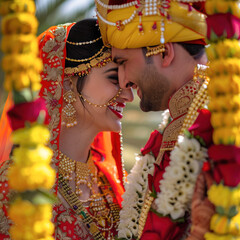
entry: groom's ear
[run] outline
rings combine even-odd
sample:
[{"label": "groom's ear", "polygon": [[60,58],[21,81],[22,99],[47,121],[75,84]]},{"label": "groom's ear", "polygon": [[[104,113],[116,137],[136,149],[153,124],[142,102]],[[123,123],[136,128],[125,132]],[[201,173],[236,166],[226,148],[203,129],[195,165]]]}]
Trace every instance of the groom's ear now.
[{"label": "groom's ear", "polygon": [[162,55],[162,67],[168,67],[172,62],[174,58],[174,48],[172,43],[166,43],[165,46],[165,50],[163,54]]}]

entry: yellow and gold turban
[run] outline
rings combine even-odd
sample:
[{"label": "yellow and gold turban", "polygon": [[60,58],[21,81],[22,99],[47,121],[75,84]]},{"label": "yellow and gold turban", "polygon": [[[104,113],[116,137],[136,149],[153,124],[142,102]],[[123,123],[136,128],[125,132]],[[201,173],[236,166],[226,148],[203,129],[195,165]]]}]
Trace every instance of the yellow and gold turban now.
[{"label": "yellow and gold turban", "polygon": [[[199,12],[192,7],[192,2],[196,2],[196,0],[192,0],[184,1],[184,4],[177,0],[126,0],[95,0],[97,9],[97,14],[104,43],[121,49],[130,48],[137,48],[149,46],[154,46],[168,42],[188,42],[196,40],[205,40],[206,28],[205,15]],[[111,4],[112,1],[115,4]]]}]

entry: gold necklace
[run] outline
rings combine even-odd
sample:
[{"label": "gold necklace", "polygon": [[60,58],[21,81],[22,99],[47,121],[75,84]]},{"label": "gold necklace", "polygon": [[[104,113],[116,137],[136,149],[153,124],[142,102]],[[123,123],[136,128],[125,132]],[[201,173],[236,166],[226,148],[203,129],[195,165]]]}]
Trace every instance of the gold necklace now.
[{"label": "gold necklace", "polygon": [[[97,219],[90,214],[88,212],[83,206],[82,203],[74,192],[64,179],[61,173],[59,173],[59,179],[58,177],[59,187],[59,191],[71,207],[76,214],[80,216],[80,217],[86,225],[86,226],[96,240],[114,240],[114,235],[110,232],[114,224],[118,224],[119,220],[119,214],[120,208],[118,204],[113,202],[111,199],[113,194],[110,190],[110,186],[106,178],[103,174],[100,177],[104,185],[102,189],[103,192],[106,197],[108,203],[110,208],[110,227],[101,226],[101,223],[95,222],[99,219]],[[108,235],[106,239],[106,233],[101,233],[100,230],[104,232],[108,232]],[[106,186],[109,185],[108,187]]]},{"label": "gold necklace", "polygon": [[80,187],[82,185],[86,185],[90,190],[92,195],[94,191],[93,188],[93,184],[97,184],[97,170],[93,161],[91,154],[90,155],[88,159],[87,163],[81,163],[83,162],[73,160],[68,157],[59,150],[59,161],[60,159],[59,167],[59,171],[63,176],[65,180],[69,181],[73,180],[72,176],[75,171],[76,175],[75,180],[76,187],[76,191],[75,189],[76,194],[80,197],[82,195],[82,191]]},{"label": "gold necklace", "polygon": [[[75,180],[76,186],[75,194],[80,197],[82,194],[80,187],[81,184],[87,185],[91,192],[91,196],[88,200],[84,200],[83,202],[90,202],[89,209],[91,216],[96,222],[96,227],[100,230],[105,232],[109,232],[108,236],[111,236],[111,232],[110,232],[113,227],[114,223],[113,218],[111,211],[107,207],[104,199],[102,194],[94,191],[93,185],[97,183],[97,171],[91,154],[86,164],[78,161],[73,160],[68,157],[59,150],[59,161],[60,159],[59,168],[59,172],[65,181],[69,181],[73,180],[72,176],[73,172],[76,172],[76,176]],[[64,198],[68,196],[64,193]],[[111,225],[107,228],[106,225]],[[71,188],[70,187],[70,191],[73,192]]]}]

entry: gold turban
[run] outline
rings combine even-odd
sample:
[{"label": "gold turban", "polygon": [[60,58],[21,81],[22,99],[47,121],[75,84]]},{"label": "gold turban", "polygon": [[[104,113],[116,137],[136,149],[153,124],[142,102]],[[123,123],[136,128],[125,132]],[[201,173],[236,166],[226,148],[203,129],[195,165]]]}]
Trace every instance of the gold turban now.
[{"label": "gold turban", "polygon": [[[132,7],[131,4],[125,4],[126,7],[119,5],[119,8],[115,7],[108,12],[107,9],[107,0],[95,0],[96,2],[98,20],[104,43],[121,49],[130,48],[137,48],[149,46],[155,46],[161,44],[160,39],[164,36],[164,43],[169,42],[187,42],[205,38],[207,25],[206,27],[205,15],[195,10],[194,8],[190,9],[191,5],[184,4],[173,1],[169,3],[169,7],[167,11],[168,16],[162,16],[159,11],[155,14],[147,14],[143,10],[139,15],[139,11],[134,4]],[[144,9],[146,2],[151,2],[151,0],[141,0],[139,3],[140,9]]]}]

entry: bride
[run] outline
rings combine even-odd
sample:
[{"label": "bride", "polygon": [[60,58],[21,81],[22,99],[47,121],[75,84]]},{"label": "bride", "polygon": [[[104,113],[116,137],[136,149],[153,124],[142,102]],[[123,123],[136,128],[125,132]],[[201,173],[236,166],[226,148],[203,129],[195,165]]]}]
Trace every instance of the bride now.
[{"label": "bride", "polygon": [[[54,152],[52,164],[57,173],[57,179],[53,191],[60,199],[53,209],[53,221],[55,225],[55,239],[114,239],[118,223],[121,198],[123,191],[123,180],[124,170],[122,170],[120,137],[122,113],[126,103],[133,100],[132,89],[122,90],[119,86],[117,65],[111,61],[111,50],[103,45],[99,29],[94,19],[88,19],[79,22],[51,27],[39,36],[39,42],[40,56],[43,61],[44,69],[41,74],[42,82],[40,97],[45,99],[50,119],[49,127],[51,132],[50,146]],[[10,223],[7,217],[6,202],[0,210],[1,219],[0,224],[0,237],[9,237],[6,233]],[[4,179],[0,187],[8,181],[1,176],[6,176],[6,161],[5,167],[0,169],[0,179]],[[5,234],[1,230],[4,224]],[[9,191],[5,191],[5,197]]]}]

